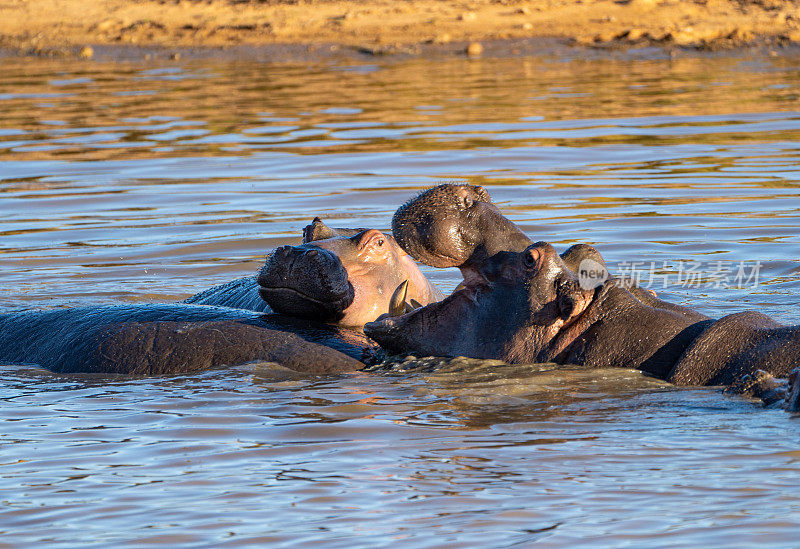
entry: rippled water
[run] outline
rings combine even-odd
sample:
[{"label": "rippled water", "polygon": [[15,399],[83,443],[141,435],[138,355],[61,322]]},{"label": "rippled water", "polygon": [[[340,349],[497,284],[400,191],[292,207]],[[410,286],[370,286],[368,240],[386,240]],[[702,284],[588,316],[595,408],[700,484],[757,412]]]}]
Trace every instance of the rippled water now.
[{"label": "rippled water", "polygon": [[[754,307],[786,322],[800,323],[800,61],[790,58],[687,57],[670,60],[541,58],[362,62],[345,59],[308,64],[241,62],[113,63],[2,59],[0,106],[0,308],[5,310],[108,302],[178,300],[209,286],[255,271],[270,247],[298,241],[299,230],[316,214],[336,225],[388,227],[392,211],[415,192],[442,180],[480,182],[530,236],[563,246],[580,241],[595,243],[616,271],[635,270],[663,296],[716,315]],[[554,370],[457,363],[441,370],[372,371],[343,377],[309,378],[264,366],[221,370],[187,377],[143,379],[55,375],[37,369],[2,368],[0,452],[0,530],[5,544],[38,546],[115,545],[140,542],[193,546],[289,545],[372,546],[402,543],[407,546],[598,546],[795,545],[800,533],[800,423],[788,414],[710,389],[678,389],[629,371]],[[447,289],[458,283],[456,271],[425,271]],[[759,279],[736,285],[737,269],[753,274]]]}]

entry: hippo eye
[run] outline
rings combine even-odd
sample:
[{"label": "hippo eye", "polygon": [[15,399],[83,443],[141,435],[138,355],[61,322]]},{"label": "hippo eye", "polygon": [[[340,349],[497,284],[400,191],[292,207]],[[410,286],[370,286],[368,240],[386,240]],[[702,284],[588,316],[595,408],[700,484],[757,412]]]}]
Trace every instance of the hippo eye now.
[{"label": "hippo eye", "polygon": [[464,208],[469,208],[473,205],[473,201],[471,197],[467,196],[463,196],[463,204]]},{"label": "hippo eye", "polygon": [[379,239],[377,242],[377,244],[379,247],[384,245],[384,241],[383,239]]}]

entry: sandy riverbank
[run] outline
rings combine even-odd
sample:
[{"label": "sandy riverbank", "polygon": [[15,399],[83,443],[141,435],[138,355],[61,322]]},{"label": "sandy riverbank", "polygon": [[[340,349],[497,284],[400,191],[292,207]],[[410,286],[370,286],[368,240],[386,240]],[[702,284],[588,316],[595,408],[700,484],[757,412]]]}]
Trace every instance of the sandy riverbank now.
[{"label": "sandy riverbank", "polygon": [[629,0],[472,0],[463,2],[428,0],[372,0],[366,1],[332,0],[107,0],[99,3],[80,0],[0,0],[0,48],[24,54],[92,57],[97,47],[208,48],[277,45],[312,47],[332,44],[373,53],[420,53],[438,45],[462,53],[480,53],[482,46],[500,41],[512,42],[527,38],[554,39],[563,44],[604,48],[655,46],[671,48],[726,49],[758,44],[776,48],[800,42],[800,3],[788,0]]}]

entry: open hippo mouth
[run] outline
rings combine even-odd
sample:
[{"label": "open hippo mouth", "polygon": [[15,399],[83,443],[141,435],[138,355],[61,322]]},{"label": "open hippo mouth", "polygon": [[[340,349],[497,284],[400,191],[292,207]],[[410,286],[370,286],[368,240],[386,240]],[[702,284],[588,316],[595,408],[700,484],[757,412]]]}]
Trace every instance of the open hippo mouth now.
[{"label": "open hippo mouth", "polygon": [[276,313],[323,321],[339,321],[344,315],[344,311],[354,302],[355,290],[349,280],[347,271],[334,252],[309,244],[299,246],[284,246],[277,249],[262,268],[258,276],[259,294]]},{"label": "open hippo mouth", "polygon": [[[422,306],[415,302],[408,304],[396,292],[392,299],[393,303],[390,307],[390,312],[382,315],[376,320],[365,324],[364,329],[365,334],[390,352],[399,353],[414,351],[426,355],[444,355],[441,333],[443,329],[447,332],[445,340],[456,340],[461,336],[456,324],[449,323],[448,319],[463,319],[472,318],[478,305],[478,297],[481,292],[488,290],[481,279],[475,278],[460,285],[458,289],[442,300]],[[448,331],[448,326],[452,327],[453,331]]]},{"label": "open hippo mouth", "polygon": [[386,315],[364,326],[364,332],[390,352],[399,353],[409,352],[437,356],[468,356],[474,358],[496,358],[510,363],[540,362],[554,358],[581,333],[583,327],[593,319],[591,304],[604,288],[582,289],[575,275],[569,270],[551,245],[541,242],[532,245],[523,252],[499,252],[486,261],[463,282],[463,286],[441,301],[397,315]]}]

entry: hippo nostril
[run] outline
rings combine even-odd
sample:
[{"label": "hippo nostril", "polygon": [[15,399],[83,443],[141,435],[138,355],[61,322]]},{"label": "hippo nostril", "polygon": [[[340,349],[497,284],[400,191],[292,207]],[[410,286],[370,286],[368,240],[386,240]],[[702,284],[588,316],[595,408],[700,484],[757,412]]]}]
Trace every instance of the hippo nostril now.
[{"label": "hippo nostril", "polygon": [[313,249],[306,251],[305,254],[303,254],[310,258],[316,257],[318,255],[319,251],[315,249]]}]

